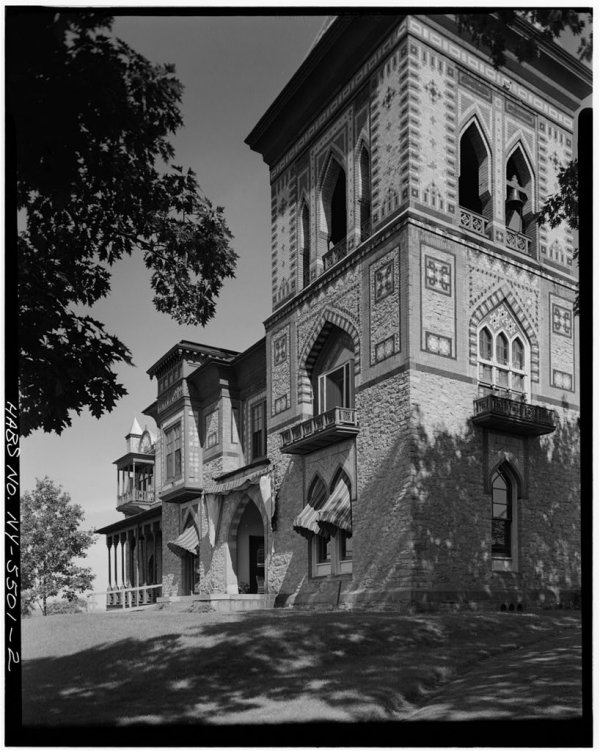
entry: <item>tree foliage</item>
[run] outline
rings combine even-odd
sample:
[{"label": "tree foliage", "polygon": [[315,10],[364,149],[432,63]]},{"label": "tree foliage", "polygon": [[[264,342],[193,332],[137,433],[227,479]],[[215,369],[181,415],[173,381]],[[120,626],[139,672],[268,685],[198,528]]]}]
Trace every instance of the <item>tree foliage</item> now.
[{"label": "tree foliage", "polygon": [[221,209],[202,195],[195,172],[173,164],[174,151],[169,139],[183,123],[180,108],[182,89],[173,66],[153,64],[111,33],[113,18],[101,12],[56,9],[8,10],[6,28],[6,64],[8,131],[14,133],[16,149],[16,204],[19,215],[18,251],[20,429],[23,436],[38,428],[59,433],[71,423],[71,414],[87,407],[96,418],[112,408],[126,390],[116,379],[115,365],[132,362],[130,350],[84,309],[110,293],[110,267],[122,257],[139,252],[150,272],[155,306],[181,324],[206,324],[215,313],[216,300],[225,278],[234,275],[237,256],[230,246],[231,235]]},{"label": "tree foliage", "polygon": [[77,600],[77,594],[90,589],[94,576],[91,569],[74,564],[74,559],[86,556],[86,552],[94,540],[95,532],[79,530],[85,514],[80,506],[72,503],[69,494],[63,492],[61,487],[55,485],[50,478],[37,479],[35,489],[21,496],[21,553],[22,611],[28,612],[34,604],[38,605],[45,616],[48,611],[48,599],[60,595],[69,602]]},{"label": "tree foliage", "polygon": [[[512,8],[499,8],[494,13],[484,12],[457,15],[459,30],[466,32],[477,47],[488,50],[492,62],[496,68],[506,65],[506,51],[513,53],[520,62],[531,60],[539,56],[541,43],[555,41],[567,30],[580,39],[578,53],[581,60],[591,61],[593,49],[592,12],[581,13],[573,9],[540,8],[519,10]],[[514,25],[519,19],[528,22],[532,28],[531,33],[525,36],[518,35],[512,40],[508,34],[508,28]]]}]

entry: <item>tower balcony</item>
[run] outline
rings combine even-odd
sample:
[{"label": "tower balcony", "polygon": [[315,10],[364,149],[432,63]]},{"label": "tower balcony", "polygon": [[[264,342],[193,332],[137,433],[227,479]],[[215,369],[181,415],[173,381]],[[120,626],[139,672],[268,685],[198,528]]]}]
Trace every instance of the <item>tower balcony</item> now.
[{"label": "tower balcony", "polygon": [[326,271],[345,257],[347,253],[347,237],[338,242],[322,256],[323,267],[323,271]]},{"label": "tower balcony", "polygon": [[325,412],[310,418],[281,432],[281,453],[298,454],[307,454],[323,447],[346,439],[355,435],[359,432],[356,410],[346,408],[336,407]]},{"label": "tower balcony", "polygon": [[133,489],[122,493],[117,496],[117,510],[126,513],[133,513],[145,510],[151,507],[155,502],[155,495],[154,491]]},{"label": "tower balcony", "polygon": [[493,395],[488,395],[474,401],[474,414],[471,421],[478,426],[510,433],[532,436],[537,436],[553,432],[556,427],[556,412],[544,407],[504,397]]}]

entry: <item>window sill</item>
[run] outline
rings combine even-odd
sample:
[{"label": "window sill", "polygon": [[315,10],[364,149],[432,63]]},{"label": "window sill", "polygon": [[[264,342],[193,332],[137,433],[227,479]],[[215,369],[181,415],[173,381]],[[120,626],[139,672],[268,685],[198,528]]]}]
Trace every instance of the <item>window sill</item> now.
[{"label": "window sill", "polygon": [[511,573],[515,573],[517,572],[515,564],[513,562],[512,558],[506,557],[502,557],[498,556],[492,558],[492,571],[496,573],[504,573],[502,572]]}]

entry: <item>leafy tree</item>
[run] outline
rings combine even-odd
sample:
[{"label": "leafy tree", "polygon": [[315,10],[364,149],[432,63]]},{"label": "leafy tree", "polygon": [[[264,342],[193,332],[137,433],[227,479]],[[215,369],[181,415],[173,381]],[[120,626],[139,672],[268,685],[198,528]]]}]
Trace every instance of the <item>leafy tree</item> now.
[{"label": "leafy tree", "polygon": [[50,478],[37,479],[35,489],[21,496],[21,550],[22,612],[29,613],[34,604],[38,604],[44,616],[48,613],[49,599],[58,595],[70,602],[77,600],[77,594],[90,589],[94,576],[90,569],[76,565],[74,559],[86,556],[86,551],[93,542],[95,533],[78,529],[85,514],[80,506],[72,503],[69,494],[63,492],[61,487],[55,485]]},{"label": "leafy tree", "polygon": [[181,324],[205,324],[212,318],[224,278],[234,276],[237,255],[230,246],[231,235],[220,207],[215,208],[202,194],[194,171],[171,164],[175,154],[169,139],[182,124],[180,105],[182,89],[172,65],[155,65],[111,34],[113,17],[98,11],[8,8],[6,22],[6,52],[7,132],[16,147],[16,175],[15,198],[19,226],[16,248],[18,254],[20,431],[25,436],[37,428],[58,433],[71,424],[71,415],[87,407],[96,418],[110,410],[126,391],[113,370],[118,363],[132,363],[130,350],[85,310],[110,291],[110,267],[124,256],[139,252],[151,274],[154,306]]},{"label": "leafy tree", "polygon": [[[565,31],[569,31],[580,40],[578,53],[581,60],[591,61],[593,51],[592,12],[581,13],[573,9],[565,8],[561,9],[549,8],[528,9],[520,10],[508,8],[501,8],[492,13],[484,12],[457,15],[459,31],[467,33],[472,41],[477,47],[487,49],[493,64],[497,68],[506,65],[506,52],[511,51],[520,62],[527,61],[539,56],[541,43],[557,40]],[[520,20],[530,23],[527,35],[509,35],[509,28],[515,26]]]}]

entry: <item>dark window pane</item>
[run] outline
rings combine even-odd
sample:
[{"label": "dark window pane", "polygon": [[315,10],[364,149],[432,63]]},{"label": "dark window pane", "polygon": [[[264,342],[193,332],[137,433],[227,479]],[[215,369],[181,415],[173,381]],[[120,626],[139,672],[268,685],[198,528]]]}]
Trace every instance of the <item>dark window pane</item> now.
[{"label": "dark window pane", "polygon": [[331,558],[331,553],[330,548],[331,540],[330,536],[323,537],[325,536],[317,535],[317,559],[318,563],[325,563],[330,562]]}]

